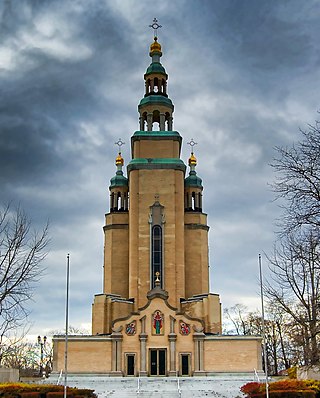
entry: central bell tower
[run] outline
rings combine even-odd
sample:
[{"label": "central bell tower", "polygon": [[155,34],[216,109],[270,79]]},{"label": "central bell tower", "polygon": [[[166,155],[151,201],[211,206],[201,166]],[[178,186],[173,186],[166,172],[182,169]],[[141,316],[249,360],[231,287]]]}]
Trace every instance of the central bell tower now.
[{"label": "central bell tower", "polygon": [[145,94],[138,106],[138,110],[140,117],[140,130],[135,132],[131,139],[132,159],[128,165],[129,189],[130,194],[129,229],[129,268],[130,280],[129,293],[130,297],[135,297],[138,307],[144,305],[148,291],[154,287],[157,271],[161,287],[169,292],[169,302],[174,306],[180,305],[180,298],[185,296],[184,231],[184,178],[186,167],[180,157],[182,139],[179,133],[173,130],[173,115],[174,107],[167,93],[167,84],[168,76],[159,59],[162,55],[161,47],[156,37],[150,47],[150,56],[152,61],[144,76],[145,84]]},{"label": "central bell tower", "polygon": [[103,294],[96,295],[93,307],[93,334],[102,334],[111,333],[113,326],[117,321],[138,312],[147,305],[154,291],[161,291],[168,305],[187,315],[202,320],[206,331],[216,333],[221,332],[221,322],[219,296],[209,293],[208,233],[207,216],[202,210],[202,180],[197,176],[196,169],[197,161],[193,151],[195,143],[192,139],[189,143],[192,149],[189,160],[190,174],[186,176],[186,166],[181,157],[182,136],[173,127],[174,106],[168,95],[168,76],[164,67],[161,63],[162,49],[156,35],[149,51],[151,62],[144,75],[145,88],[143,97],[138,105],[139,121],[139,129],[131,136],[131,159],[127,166],[127,178],[122,171],[124,163],[121,152],[122,141],[118,140],[119,153],[116,159],[117,172],[110,182],[110,212],[106,214],[104,230],[105,237],[104,256],[104,283]]}]

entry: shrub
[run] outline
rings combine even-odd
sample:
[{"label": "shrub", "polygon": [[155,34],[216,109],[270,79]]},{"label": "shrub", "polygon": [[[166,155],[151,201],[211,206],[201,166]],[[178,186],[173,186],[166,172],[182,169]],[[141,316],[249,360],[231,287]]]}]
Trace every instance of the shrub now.
[{"label": "shrub", "polygon": [[[48,392],[46,395],[47,398],[63,398],[64,396],[64,391],[58,391],[56,392]],[[67,392],[67,396],[71,397],[70,396],[70,392]]]},{"label": "shrub", "polygon": [[287,368],[288,376],[291,379],[296,379],[297,377],[297,368],[298,367],[294,366],[292,367],[288,369]]},{"label": "shrub", "polygon": [[[315,398],[315,392],[311,390],[307,390],[299,391],[294,390],[282,391],[275,390],[269,392],[269,397],[272,398]],[[264,392],[262,393],[254,394],[249,397],[253,398],[266,398],[266,393]]]},{"label": "shrub", "polygon": [[41,398],[41,394],[39,392],[33,391],[28,392],[30,391],[26,392],[21,392],[20,395],[21,398]]},{"label": "shrub", "polygon": [[[320,397],[320,381],[310,380],[285,379],[273,383],[269,383],[269,396],[273,398],[300,397],[311,398]],[[265,383],[250,382],[244,385],[240,389],[247,397],[252,398],[264,398],[266,394],[265,393]]]},{"label": "shrub", "polygon": [[[64,394],[64,387],[60,385],[43,385],[35,384],[13,383],[5,383],[0,385],[0,397],[11,398],[17,397],[18,398],[63,398]],[[70,398],[80,397],[83,398],[97,398],[93,390],[87,389],[79,389],[71,387],[67,387],[67,396]]]},{"label": "shrub", "polygon": [[286,379],[275,382],[269,384],[269,389],[270,391],[275,390],[280,391],[286,391],[290,390],[293,391],[310,389],[304,380],[290,379]]},{"label": "shrub", "polygon": [[258,382],[251,382],[247,383],[240,388],[240,391],[250,397],[252,397],[254,393],[255,394],[263,392],[262,391],[262,384]]}]

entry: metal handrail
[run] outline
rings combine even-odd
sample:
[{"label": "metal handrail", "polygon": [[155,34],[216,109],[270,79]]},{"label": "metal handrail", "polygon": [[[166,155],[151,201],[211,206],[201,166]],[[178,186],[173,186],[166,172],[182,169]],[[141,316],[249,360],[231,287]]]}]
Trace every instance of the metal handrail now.
[{"label": "metal handrail", "polygon": [[140,371],[138,376],[137,383],[137,391],[136,392],[139,397],[140,393]]},{"label": "metal handrail", "polygon": [[61,368],[60,373],[58,377],[57,384],[58,386],[60,383],[60,381],[62,377],[62,374],[63,372]]},{"label": "metal handrail", "polygon": [[178,373],[178,371],[176,371],[177,385],[177,389],[179,396],[179,398],[181,398],[181,392],[182,394],[180,386],[180,381]]},{"label": "metal handrail", "polygon": [[260,379],[258,374],[255,368],[254,369],[254,380],[258,380],[256,381],[260,382]]}]

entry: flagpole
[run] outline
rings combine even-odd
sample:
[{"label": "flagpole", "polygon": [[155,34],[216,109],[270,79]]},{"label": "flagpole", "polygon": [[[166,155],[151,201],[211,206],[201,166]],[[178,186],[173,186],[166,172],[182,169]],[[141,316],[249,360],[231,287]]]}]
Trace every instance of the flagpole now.
[{"label": "flagpole", "polygon": [[262,270],[261,259],[261,254],[259,254],[259,265],[260,281],[261,301],[262,321],[262,327],[263,347],[264,360],[265,374],[266,395],[266,398],[269,398],[269,391],[268,378],[267,357],[266,343],[265,332],[265,323],[264,318],[265,320],[264,309],[263,288]]},{"label": "flagpole", "polygon": [[67,263],[66,284],[66,299],[65,320],[65,359],[64,380],[64,398],[68,397],[67,396],[67,373],[68,375],[67,369],[68,349],[68,332],[69,312],[69,284],[70,264],[70,256],[68,253],[67,258]]}]

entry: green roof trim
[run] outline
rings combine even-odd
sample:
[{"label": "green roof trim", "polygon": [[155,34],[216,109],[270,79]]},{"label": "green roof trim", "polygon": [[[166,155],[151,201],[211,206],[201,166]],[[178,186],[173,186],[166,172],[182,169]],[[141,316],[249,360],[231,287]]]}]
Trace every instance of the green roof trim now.
[{"label": "green roof trim", "polygon": [[199,177],[197,175],[195,171],[191,171],[189,174],[189,175],[185,180],[185,186],[188,187],[197,187],[202,188],[202,179]]},{"label": "green roof trim", "polygon": [[141,106],[149,104],[164,104],[168,106],[173,110],[174,107],[171,100],[168,98],[164,96],[160,95],[149,95],[149,96],[142,98],[138,106],[138,110]]},{"label": "green roof trim", "polygon": [[171,169],[182,170],[185,174],[186,166],[182,160],[178,158],[137,158],[131,160],[127,167],[128,173],[133,170],[146,169]]},{"label": "green roof trim", "polygon": [[176,137],[181,137],[178,131],[135,131],[133,135],[133,137],[169,137],[167,138]]},{"label": "green roof trim", "polygon": [[154,73],[158,73],[162,74],[167,75],[165,69],[160,62],[152,62],[148,68],[147,69],[145,75],[148,75]]},{"label": "green roof trim", "polygon": [[115,187],[119,187],[128,186],[128,179],[125,177],[124,176],[122,171],[117,171],[116,175],[112,178],[111,177],[109,189]]}]

